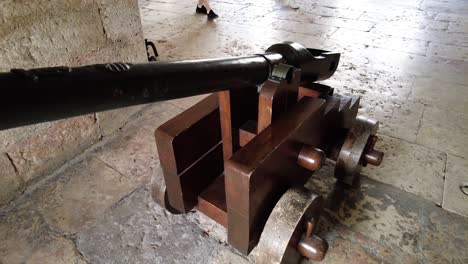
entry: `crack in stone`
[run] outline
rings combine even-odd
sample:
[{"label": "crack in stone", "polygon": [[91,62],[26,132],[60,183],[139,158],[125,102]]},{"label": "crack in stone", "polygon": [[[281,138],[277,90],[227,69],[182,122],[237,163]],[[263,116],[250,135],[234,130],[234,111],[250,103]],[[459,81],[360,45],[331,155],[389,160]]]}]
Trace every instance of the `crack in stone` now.
[{"label": "crack in stone", "polygon": [[417,140],[422,124],[422,119],[423,121],[424,114],[426,110],[427,105],[424,104],[423,110],[419,119],[418,128],[417,126],[416,135],[416,140]]},{"label": "crack in stone", "polygon": [[96,3],[98,13],[100,17],[101,24],[103,32],[104,35],[106,39],[109,39],[106,31],[103,19],[103,14],[100,7],[98,3]]},{"label": "crack in stone", "polygon": [[64,233],[54,229],[48,224],[47,225],[47,229],[52,235],[53,236],[57,237],[61,237],[70,241],[71,241],[73,245],[73,249],[78,258],[75,263],[78,264],[85,262],[83,263],[90,263],[88,259],[79,249],[76,241],[77,241],[76,233]]},{"label": "crack in stone", "polygon": [[445,190],[447,182],[446,179],[448,167],[448,155],[447,153],[443,153],[445,154],[445,159],[443,179],[443,183],[442,198],[441,202],[439,206],[443,208],[444,201],[445,197]]},{"label": "crack in stone", "polygon": [[94,119],[94,122],[98,129],[99,137],[99,141],[101,141],[104,137],[103,128],[102,128],[98,113],[94,113],[93,115]]},{"label": "crack in stone", "polygon": [[4,153],[4,154],[10,162],[14,170],[16,175],[19,176],[19,171],[11,156],[7,153]]},{"label": "crack in stone", "polygon": [[110,207],[109,211],[113,210],[115,208],[121,204],[130,196],[136,192],[142,189],[146,189],[145,188],[141,186],[139,187],[138,187],[133,190],[119,199],[115,204]]},{"label": "crack in stone", "polygon": [[122,177],[126,178],[131,181],[134,182],[135,182],[135,180],[121,172],[116,168],[104,161],[100,158],[96,156],[93,157],[95,158],[102,163],[103,163],[104,166],[116,172]]}]

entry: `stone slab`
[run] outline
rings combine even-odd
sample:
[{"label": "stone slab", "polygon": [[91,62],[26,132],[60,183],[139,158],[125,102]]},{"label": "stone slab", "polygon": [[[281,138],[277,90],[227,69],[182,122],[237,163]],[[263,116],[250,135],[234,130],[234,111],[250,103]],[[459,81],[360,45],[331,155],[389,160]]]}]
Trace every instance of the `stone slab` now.
[{"label": "stone slab", "polygon": [[46,184],[33,193],[31,198],[37,203],[36,205],[44,216],[45,221],[55,230],[66,233],[75,233],[82,229],[85,225],[93,222],[102,214],[121,199],[133,191],[138,186],[133,181],[113,169],[99,159],[92,157],[87,158],[77,163],[58,174],[55,178],[51,178]]},{"label": "stone slab", "polygon": [[278,23],[283,20],[283,23],[287,23],[287,21],[294,21],[298,22],[311,23],[319,19],[321,16],[315,14],[307,13],[300,9],[295,10],[285,9],[278,9],[274,11],[267,14],[262,17],[262,20],[266,23],[270,24],[274,23]]},{"label": "stone slab", "polygon": [[[12,68],[28,68],[62,66],[77,66],[114,61],[147,62],[142,33],[137,0],[115,1],[111,0],[29,1],[17,1],[7,0],[0,3],[0,65],[0,72],[8,71]],[[98,141],[101,136],[101,129],[107,135],[117,128],[123,126],[122,120],[113,116],[121,117],[128,113],[123,110],[108,115],[103,114],[100,119],[103,124],[96,124],[94,114],[67,120],[51,122],[12,129],[0,132],[0,153],[8,153],[17,169],[19,175],[28,186],[57,169],[69,160]],[[15,198],[17,184],[10,192],[12,196],[7,199]]]},{"label": "stone slab", "polygon": [[186,2],[178,3],[180,2],[163,2],[147,1],[141,5],[145,8],[154,10],[163,11],[180,14],[181,15],[193,15],[195,12],[195,7],[194,3],[190,4]]},{"label": "stone slab", "polygon": [[440,21],[444,21],[460,23],[468,23],[468,18],[463,14],[454,13],[442,12],[437,12],[434,18],[436,20]]},{"label": "stone slab", "polygon": [[435,107],[426,106],[424,112],[419,131],[417,136],[416,143],[454,155],[464,157],[468,157],[468,115],[466,114],[450,110],[446,110]]},{"label": "stone slab", "polygon": [[428,47],[427,54],[435,57],[439,57],[447,59],[454,60],[468,61],[468,47],[454,45],[450,45],[438,43],[434,43],[430,42]]},{"label": "stone slab", "polygon": [[378,23],[403,24],[409,27],[425,28],[428,23],[435,21],[435,23],[442,22],[442,24],[446,24],[447,21],[444,21],[439,19],[435,19],[436,15],[434,13],[421,10],[404,8],[402,9],[389,8],[384,12],[377,12],[377,10],[368,10],[359,17],[358,20],[363,20]]},{"label": "stone slab", "polygon": [[468,85],[464,85],[441,80],[430,77],[417,77],[414,82],[410,97],[422,103],[450,111],[453,111],[468,114]]},{"label": "stone slab", "polygon": [[334,32],[331,36],[331,38],[341,41],[350,42],[358,44],[363,44],[394,51],[403,51],[407,53],[422,55],[426,55],[427,45],[427,41],[423,40],[415,40],[411,39],[406,36],[391,36],[385,32],[373,33],[354,30],[350,29],[341,28]]},{"label": "stone slab", "polygon": [[386,93],[382,93],[366,92],[361,98],[361,107],[359,110],[359,114],[371,117],[379,121],[379,133],[412,142],[416,140],[420,122],[424,108],[424,104],[411,100],[403,100],[396,96],[392,96]]},{"label": "stone slab", "polygon": [[464,46],[468,46],[468,35],[464,34],[465,33],[450,32],[439,30],[422,29],[414,28],[409,28],[404,26],[376,25],[372,30],[373,33],[381,34],[385,34],[395,36],[408,38],[410,39],[427,41],[445,44]]},{"label": "stone slab", "polygon": [[59,264],[67,264],[72,263],[81,264],[85,264],[87,263],[77,251],[74,244],[72,240],[61,237],[56,237],[47,242],[39,247],[28,259],[25,263],[32,264],[54,263]]},{"label": "stone slab", "polygon": [[422,2],[420,8],[423,10],[427,10],[437,12],[449,13],[460,14],[468,14],[468,7],[467,7],[465,2],[461,0],[456,0],[448,2],[441,1],[435,0],[426,0]]},{"label": "stone slab", "polygon": [[325,37],[330,36],[337,30],[338,30],[338,27],[327,25],[316,25],[308,23],[291,21],[287,23],[276,23],[272,25],[274,29],[294,33],[298,33],[307,34],[313,36]]},{"label": "stone slab", "polygon": [[[468,223],[467,218],[458,217],[446,212],[432,203],[388,185],[363,177],[360,190],[341,190],[343,202],[329,203],[319,233],[330,242],[330,251],[323,263],[339,263],[343,260],[368,263],[386,263],[390,259],[400,263],[418,263],[436,260],[436,263],[463,261],[467,257],[463,250],[463,241],[468,240],[468,234],[459,230],[466,230]],[[148,189],[142,188],[128,196],[93,225],[77,233],[77,245],[80,252],[93,263],[105,263],[110,261],[114,263],[136,262],[141,263],[193,263],[202,260],[206,263],[253,263],[253,257],[245,258],[233,252],[217,235],[213,235],[213,229],[198,221],[205,221],[194,213],[186,215],[171,215],[154,203]],[[314,178],[315,183],[309,183],[309,187],[314,188],[318,182],[327,186],[318,187],[322,193],[333,189],[334,179],[326,177],[330,169]],[[449,251],[442,245],[448,242]],[[450,235],[452,241],[446,241]],[[339,190],[335,189],[336,198]],[[306,261],[302,263],[313,263]]]},{"label": "stone slab", "polygon": [[[468,219],[446,211],[429,201],[413,194],[402,191],[394,187],[362,176],[359,188],[346,188],[336,183],[325,169],[325,174],[319,173],[307,184],[318,193],[332,193],[327,197],[326,208],[321,230],[326,238],[332,241],[337,238],[346,238],[357,244],[359,252],[365,252],[378,260],[379,263],[389,261],[397,263],[464,263],[468,258],[465,246],[468,236]],[[357,255],[362,257],[363,253]]]},{"label": "stone slab", "polygon": [[3,151],[7,149],[16,142],[22,140],[40,132],[43,129],[45,129],[57,123],[57,121],[51,121],[53,122],[48,122],[35,125],[24,126],[0,131],[0,149]]},{"label": "stone slab", "polygon": [[97,157],[111,167],[134,182],[139,185],[151,182],[155,176],[163,185],[163,180],[162,175],[157,174],[157,169],[160,165],[154,135],[155,130],[162,124],[182,111],[182,108],[166,102],[156,103],[149,106],[130,124],[112,138],[104,145],[94,150],[93,155]]},{"label": "stone slab", "polygon": [[[464,158],[457,157],[452,155],[448,155],[448,158],[446,171],[444,189],[444,193],[442,207],[452,212],[468,217],[468,195],[464,194],[461,190],[461,186],[468,183],[468,161]],[[468,192],[468,187],[464,189]]]},{"label": "stone slab", "polygon": [[[402,18],[388,22],[382,22],[378,24],[393,27],[406,27],[422,29],[435,30],[447,30],[449,26],[449,22],[443,21],[439,21],[435,20],[431,17],[432,18],[426,18],[430,16],[426,16],[422,17],[416,17]],[[360,20],[365,18],[361,17]]]},{"label": "stone slab", "polygon": [[99,140],[99,130],[93,114],[63,120],[50,127],[21,140],[12,145],[5,150],[13,162],[19,176],[26,182],[36,179],[49,173],[61,166],[78,154],[84,149],[88,148]]},{"label": "stone slab", "polygon": [[0,29],[0,44],[2,48],[0,52],[0,69],[21,68],[56,66],[65,65],[72,59],[97,49],[105,45],[106,39],[104,34],[98,7],[95,1],[70,0],[65,3],[57,0],[42,2],[38,4],[34,1],[21,2],[9,0],[1,2],[0,15],[3,19]]},{"label": "stone slab", "polygon": [[455,32],[464,33],[468,31],[468,20],[464,19],[459,19],[449,23],[448,30],[450,32]]},{"label": "stone slab", "polygon": [[457,60],[449,60],[436,58],[432,58],[416,57],[416,56],[408,60],[404,60],[401,62],[405,70],[412,74],[417,75],[424,77],[431,77],[447,83],[466,84],[468,83],[468,75],[465,73],[468,72],[468,62]]},{"label": "stone slab", "polygon": [[120,109],[101,112],[96,114],[97,119],[100,128],[100,132],[102,136],[110,136],[118,130],[123,128],[127,123],[131,122],[134,117],[146,106],[142,105],[136,105],[138,106],[133,106]]},{"label": "stone slab", "polygon": [[405,191],[418,195],[437,204],[441,204],[443,191],[445,170],[446,161],[447,157],[445,153],[433,150],[414,144],[405,141],[381,135],[377,144],[377,148],[381,149],[385,154],[383,162],[380,167],[369,166],[365,167],[362,173],[374,179],[394,186]]},{"label": "stone slab", "polygon": [[366,21],[358,20],[352,20],[343,18],[327,17],[321,17],[312,23],[316,24],[333,26],[345,29],[347,29],[366,32],[370,31],[375,25],[374,23]]},{"label": "stone slab", "polygon": [[101,17],[102,23],[106,37],[112,41],[125,40],[135,41],[140,43],[143,47],[143,40],[141,20],[138,5],[138,1],[133,1],[125,0],[127,1],[113,0],[97,0],[97,4],[99,8],[99,12]]},{"label": "stone slab", "polygon": [[263,22],[262,18],[269,14],[278,9],[273,5],[269,6],[247,5],[241,2],[241,6],[229,4],[228,6],[221,4],[219,6],[217,2],[213,8],[219,14],[223,14],[216,21],[217,24],[222,23],[228,23],[232,24],[256,26],[263,27],[267,27],[269,23],[259,23],[259,20]]},{"label": "stone slab", "polygon": [[415,1],[395,0],[383,2],[369,1],[361,1],[349,6],[349,9],[353,10],[357,10],[373,12],[379,13],[387,13],[385,12],[391,13],[402,12],[406,10],[412,10],[410,11],[418,10],[419,2]]},{"label": "stone slab", "polygon": [[76,249],[72,240],[63,237],[51,231],[33,203],[29,203],[18,207],[11,211],[4,212],[0,212],[0,263],[58,263],[62,264],[73,263],[84,263]]},{"label": "stone slab", "polygon": [[230,263],[243,263],[232,261],[242,259],[234,254],[226,252],[226,247],[210,237],[209,233],[201,229],[194,223],[188,220],[186,215],[172,215],[154,203],[148,190],[139,189],[120,203],[111,211],[99,220],[96,224],[85,229],[77,234],[77,248],[91,263],[212,263]]},{"label": "stone slab", "polygon": [[304,1],[300,7],[301,10],[307,13],[310,13],[318,15],[325,17],[333,17],[349,19],[357,19],[364,13],[363,11],[346,9],[344,8],[337,8],[321,6],[311,5]]}]

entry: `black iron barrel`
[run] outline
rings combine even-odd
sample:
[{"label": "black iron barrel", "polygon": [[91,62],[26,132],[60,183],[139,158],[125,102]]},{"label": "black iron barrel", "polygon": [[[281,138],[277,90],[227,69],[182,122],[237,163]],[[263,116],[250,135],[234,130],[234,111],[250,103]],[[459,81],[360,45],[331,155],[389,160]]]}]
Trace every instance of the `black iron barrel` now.
[{"label": "black iron barrel", "polygon": [[67,67],[57,67],[26,70],[14,69],[7,73],[0,73],[0,130],[37,123],[50,121],[90,113],[148,103],[250,86],[254,87],[263,83],[270,77],[273,67],[281,63],[292,65],[302,70],[303,83],[326,79],[332,75],[336,69],[339,59],[339,54],[320,50],[307,49],[296,43],[285,42],[271,46],[265,54],[243,57],[165,62],[158,62],[138,64],[118,63],[102,64],[71,68]]}]

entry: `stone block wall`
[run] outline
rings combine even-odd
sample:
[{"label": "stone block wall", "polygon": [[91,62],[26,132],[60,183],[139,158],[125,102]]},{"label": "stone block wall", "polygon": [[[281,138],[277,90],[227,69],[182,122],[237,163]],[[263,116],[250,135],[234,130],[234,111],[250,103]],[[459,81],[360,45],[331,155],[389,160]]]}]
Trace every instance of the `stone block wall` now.
[{"label": "stone block wall", "polygon": [[[135,62],[146,62],[146,55],[137,0],[40,0],[36,1],[24,0],[1,0],[0,5],[0,71],[7,71],[11,68],[29,68],[65,65],[69,66],[116,61]],[[141,105],[124,109],[93,114],[68,119],[2,131],[0,131],[0,205],[6,204],[22,192],[28,186],[54,171],[75,156],[123,126],[131,116],[141,110]],[[15,87],[0,87],[4,89]]]}]

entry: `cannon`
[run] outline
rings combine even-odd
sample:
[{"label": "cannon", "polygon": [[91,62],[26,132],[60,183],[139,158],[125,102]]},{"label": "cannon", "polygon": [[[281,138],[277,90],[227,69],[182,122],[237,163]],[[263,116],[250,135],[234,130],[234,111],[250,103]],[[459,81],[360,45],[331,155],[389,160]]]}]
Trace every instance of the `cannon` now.
[{"label": "cannon", "polygon": [[317,225],[325,202],[322,196],[304,186],[308,179],[328,160],[335,163],[334,177],[344,185],[352,185],[359,178],[361,167],[369,165],[379,166],[384,154],[376,148],[378,121],[358,115],[360,98],[336,94],[333,88],[317,82],[332,77],[338,66],[340,54],[322,50],[305,48],[297,43],[285,42],[271,46],[265,53],[244,57],[137,64],[113,63],[70,68],[58,67],[26,70],[15,69],[8,73],[0,73],[0,84],[3,88],[0,103],[0,130],[105,110],[201,94],[214,93],[155,129],[155,139],[164,176],[165,197],[164,206],[171,213],[186,213],[196,209],[226,228],[229,245],[247,256],[256,247],[256,263],[296,263],[303,257],[315,260],[323,260],[328,248],[327,242],[316,235]]}]

